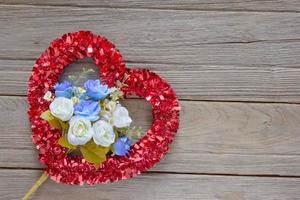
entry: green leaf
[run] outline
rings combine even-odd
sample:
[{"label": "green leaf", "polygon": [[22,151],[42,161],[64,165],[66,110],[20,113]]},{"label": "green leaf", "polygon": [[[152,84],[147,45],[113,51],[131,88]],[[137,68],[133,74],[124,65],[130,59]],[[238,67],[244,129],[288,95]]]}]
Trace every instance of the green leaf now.
[{"label": "green leaf", "polygon": [[143,130],[139,127],[135,127],[135,126],[133,127],[127,127],[129,128],[125,131],[125,135],[131,140],[134,141],[138,141],[141,137],[143,133]]},{"label": "green leaf", "polygon": [[57,119],[58,123],[59,122],[61,129],[63,133],[63,134],[67,133],[69,128],[69,124],[67,122],[63,122],[62,120]]},{"label": "green leaf", "polygon": [[55,117],[51,114],[50,110],[48,110],[44,111],[41,115],[41,118],[48,121],[49,120],[53,120],[54,118]]},{"label": "green leaf", "polygon": [[63,147],[73,150],[75,150],[77,147],[69,143],[65,135],[64,135],[60,137],[58,141],[58,145],[59,144]]},{"label": "green leaf", "polygon": [[92,139],[91,141],[86,144],[83,146],[81,146],[80,150],[84,158],[89,162],[95,164],[99,164],[104,161],[106,160],[106,154],[109,152],[110,148],[108,147],[104,147],[96,145]]},{"label": "green leaf", "polygon": [[76,80],[76,76],[72,75],[69,75],[68,78],[69,80],[74,81]]},{"label": "green leaf", "polygon": [[58,119],[53,116],[50,111],[51,110],[48,110],[46,111],[41,114],[41,118],[47,121],[48,121],[48,122],[52,127],[62,130],[62,127]]},{"label": "green leaf", "polygon": [[112,144],[110,147],[110,151],[114,154],[115,153],[114,146]]},{"label": "green leaf", "polygon": [[112,101],[116,101],[120,99],[123,99],[124,97],[124,95],[122,91],[118,89],[117,90],[110,94],[110,96],[112,100]]},{"label": "green leaf", "polygon": [[84,67],[83,66],[82,73],[85,74],[92,72],[95,72],[94,69],[89,68],[91,69],[87,69]]},{"label": "green leaf", "polygon": [[122,136],[127,135],[127,130],[128,132],[129,127],[125,127],[121,128],[114,127],[114,132],[117,133],[118,136]]}]

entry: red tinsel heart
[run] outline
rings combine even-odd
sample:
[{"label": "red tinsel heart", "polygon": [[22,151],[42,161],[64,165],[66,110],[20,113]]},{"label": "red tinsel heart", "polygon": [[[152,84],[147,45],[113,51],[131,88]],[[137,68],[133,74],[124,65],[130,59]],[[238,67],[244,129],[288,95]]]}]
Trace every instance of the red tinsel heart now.
[{"label": "red tinsel heart", "polygon": [[[146,69],[127,69],[123,61],[120,53],[111,42],[101,36],[95,35],[88,31],[81,31],[65,34],[61,38],[54,40],[46,50],[37,60],[33,68],[32,74],[29,79],[28,98],[28,102],[30,106],[28,112],[32,127],[33,134],[32,139],[39,151],[39,158],[40,162],[47,165],[47,172],[51,179],[61,183],[74,184],[93,184],[113,182],[124,179],[130,178],[137,174],[145,171],[157,163],[160,159],[168,150],[168,146],[172,141],[179,125],[179,113],[180,107],[175,93],[168,83],[156,74]],[[153,119],[152,126],[147,132],[148,133],[132,146],[128,156],[110,156],[98,169],[80,156],[69,156],[66,154],[67,150],[58,144],[58,140],[61,135],[59,130],[51,127],[46,121],[40,118],[41,113],[48,109],[50,103],[42,98],[48,90],[52,91],[65,67],[76,60],[85,58],[90,57],[94,59],[95,64],[99,67],[100,79],[111,87],[117,80],[122,81],[125,74],[129,75],[125,82],[129,86],[121,88],[126,95],[134,94],[146,99],[152,106]]]}]

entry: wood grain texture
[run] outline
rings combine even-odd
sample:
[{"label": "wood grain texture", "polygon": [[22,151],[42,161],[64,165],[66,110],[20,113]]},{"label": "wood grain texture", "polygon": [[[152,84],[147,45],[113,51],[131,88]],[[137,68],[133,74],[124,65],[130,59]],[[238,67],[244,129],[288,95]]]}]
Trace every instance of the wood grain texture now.
[{"label": "wood grain texture", "polygon": [[[129,200],[154,200],[158,199],[165,200],[180,200],[184,199],[191,200],[205,200],[209,199],[228,200],[283,200],[296,200],[300,195],[300,179],[290,178],[275,178],[267,177],[263,178],[251,177],[204,176],[171,174],[160,174],[153,173],[141,175],[133,179],[111,184],[91,186],[72,186],[57,184],[49,179],[35,194],[33,199],[38,200],[53,200],[54,196],[56,200],[70,199],[75,200],[80,200],[84,199],[89,200]],[[26,191],[34,182],[42,172],[33,170],[5,170],[1,169],[0,172],[0,200],[19,200]]]},{"label": "wood grain texture", "polygon": [[31,0],[1,0],[0,3],[7,4],[20,4],[39,5],[70,6],[93,7],[97,6],[102,7],[127,8],[136,8],[159,9],[173,9],[196,10],[211,10],[230,11],[234,10],[243,11],[268,11],[266,12],[274,11],[295,12],[300,11],[300,2],[297,0],[281,0],[265,1],[249,0],[245,1],[241,0],[187,0],[183,1],[177,0],[166,0],[162,1],[158,0],[149,1],[145,0],[106,0],[102,1],[94,0],[74,0],[70,2],[58,0],[47,1]]},{"label": "wood grain texture", "polygon": [[283,13],[221,12],[157,10],[96,8],[51,7],[45,6],[14,6],[0,5],[1,28],[0,33],[0,41],[1,45],[0,58],[13,59],[35,59],[48,46],[49,42],[67,32],[87,29],[106,36],[117,45],[126,61],[160,63],[201,64],[254,66],[259,67],[264,65],[273,66],[298,66],[300,50],[299,45],[299,31],[300,13]]},{"label": "wood grain texture", "polygon": [[[174,143],[170,146],[170,151],[157,166],[150,170],[154,171],[188,173],[205,173],[271,175],[291,176],[300,175],[300,157],[299,153],[300,149],[300,137],[299,133],[300,109],[299,105],[274,104],[217,103],[205,102],[181,101],[182,110],[180,119],[181,121],[180,128]],[[2,130],[0,137],[0,167],[12,167],[41,168],[36,158],[37,154],[30,138],[31,133],[27,119],[26,110],[27,105],[25,99],[21,97],[0,97],[0,112],[4,113],[0,119],[0,130]],[[132,99],[124,102],[133,118],[135,125],[142,126],[144,131],[148,129],[152,121],[150,107],[144,100]]]},{"label": "wood grain texture", "polygon": [[[180,99],[205,100],[230,101],[248,101],[287,102],[300,103],[300,68],[296,67],[264,66],[259,67],[251,66],[199,65],[158,64],[131,63],[126,66],[131,67],[147,68],[154,71],[167,80],[175,90]],[[20,60],[0,60],[0,95],[26,95],[28,81],[34,61]],[[78,62],[65,69],[67,74],[78,74],[84,67],[97,69],[92,63]],[[90,75],[91,78],[97,78],[98,72]]]},{"label": "wood grain texture", "polygon": [[[153,168],[148,172],[133,179],[113,184],[89,187],[59,185],[49,181],[38,190],[33,199],[99,199],[103,200],[114,199],[126,200],[131,199],[158,199],[167,200],[182,199],[263,200],[300,199],[300,137],[299,133],[300,107],[296,103],[300,103],[300,27],[300,0],[245,1],[237,0],[192,0],[182,1],[110,0],[99,1],[93,0],[75,1],[0,0],[0,154],[0,200],[12,200],[21,198],[42,172],[43,166],[38,163],[36,150],[30,139],[31,131],[26,112],[27,108],[26,95],[27,82],[34,61],[52,40],[64,33],[85,29],[107,36],[121,50],[128,67],[148,68],[156,72],[170,83],[179,96],[182,109],[180,119],[180,127],[175,141],[171,144],[169,153]],[[125,102],[136,125],[148,129],[152,120],[150,108],[146,101],[138,99],[130,99]],[[62,79],[68,75],[78,73],[82,66],[91,67],[91,63],[74,63],[65,72]],[[241,103],[238,101],[251,102],[275,102],[273,103]],[[97,78],[96,72],[89,78]]]},{"label": "wood grain texture", "polygon": [[299,33],[300,13],[246,12],[226,12],[171,10],[92,8],[50,6],[6,5],[0,5],[1,28],[0,35],[0,60],[1,67],[0,76],[1,86],[0,95],[24,95],[26,91],[26,84],[33,61],[48,45],[50,41],[64,33],[81,29],[89,29],[107,36],[118,46],[129,66],[137,65],[141,67],[148,67],[169,80],[181,99],[228,101],[299,102],[300,91],[299,66],[300,62]]}]

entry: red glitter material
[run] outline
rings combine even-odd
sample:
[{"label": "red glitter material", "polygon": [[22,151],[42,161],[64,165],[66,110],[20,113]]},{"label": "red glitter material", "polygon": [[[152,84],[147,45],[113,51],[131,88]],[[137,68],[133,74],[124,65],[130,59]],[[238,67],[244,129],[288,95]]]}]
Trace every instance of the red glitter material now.
[{"label": "red glitter material", "polygon": [[[126,69],[120,53],[113,44],[103,37],[95,35],[88,31],[80,31],[78,32],[65,34],[61,38],[54,40],[46,50],[37,60],[33,68],[32,74],[29,79],[28,100],[30,106],[28,112],[32,127],[33,134],[32,139],[39,151],[39,161],[47,166],[47,171],[51,179],[61,183],[72,184],[96,184],[112,182],[124,179],[130,178],[145,171],[153,166],[168,150],[168,146],[172,141],[179,125],[179,113],[180,107],[175,93],[168,83],[156,74],[148,70],[140,69]],[[110,156],[97,170],[94,165],[86,161],[80,156],[70,156],[66,155],[66,149],[62,147],[58,144],[58,139],[61,135],[60,131],[51,127],[48,123],[40,118],[41,113],[48,109],[50,103],[42,98],[48,90],[52,90],[64,68],[73,62],[84,57],[91,57],[99,68],[101,81],[113,86],[117,80],[123,80],[125,72],[129,75],[125,83],[129,86],[122,88],[125,95],[135,94],[149,101],[152,107],[153,120],[152,127],[148,130],[147,134],[132,146],[128,156]]]}]

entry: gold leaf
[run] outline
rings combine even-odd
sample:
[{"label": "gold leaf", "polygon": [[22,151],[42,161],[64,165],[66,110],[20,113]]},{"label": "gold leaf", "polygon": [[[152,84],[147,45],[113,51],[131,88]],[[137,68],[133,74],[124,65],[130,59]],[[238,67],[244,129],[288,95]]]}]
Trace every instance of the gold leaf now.
[{"label": "gold leaf", "polygon": [[61,129],[63,133],[63,134],[67,133],[69,128],[69,124],[67,122],[63,122],[62,120],[57,119],[58,123],[59,122]]},{"label": "gold leaf", "polygon": [[110,151],[114,154],[115,153],[114,148],[114,146],[112,144],[110,147]]},{"label": "gold leaf", "polygon": [[48,110],[46,111],[41,114],[41,118],[47,121],[48,121],[48,122],[52,127],[62,130],[61,124],[60,123],[57,118],[56,118],[51,114],[50,110]]},{"label": "gold leaf", "polygon": [[89,162],[95,164],[99,164],[104,161],[106,160],[106,155],[109,151],[110,149],[109,147],[105,147],[99,146],[96,144],[95,144],[93,140],[92,140],[80,148],[80,150],[84,158]]},{"label": "gold leaf", "polygon": [[41,115],[41,118],[47,121],[49,120],[53,120],[54,118],[55,117],[51,114],[50,110],[48,110],[44,111]]},{"label": "gold leaf", "polygon": [[63,147],[74,150],[75,148],[76,150],[76,146],[73,145],[69,143],[65,135],[64,135],[60,137],[58,141],[59,144]]}]

